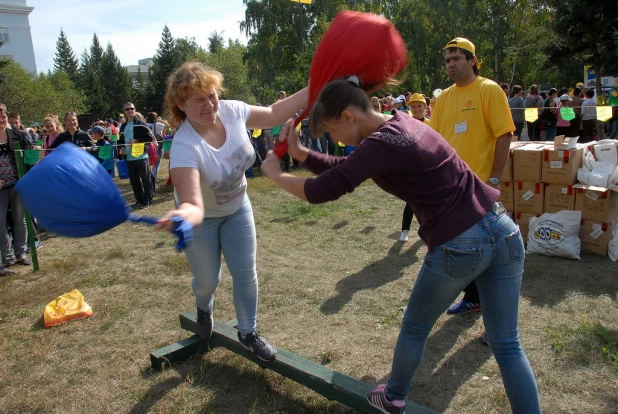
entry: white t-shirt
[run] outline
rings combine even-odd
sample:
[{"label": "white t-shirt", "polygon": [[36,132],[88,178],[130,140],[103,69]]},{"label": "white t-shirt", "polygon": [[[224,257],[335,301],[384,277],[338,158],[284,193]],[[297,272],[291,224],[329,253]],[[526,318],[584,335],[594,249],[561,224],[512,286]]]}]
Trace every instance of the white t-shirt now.
[{"label": "white t-shirt", "polygon": [[244,172],[252,166],[255,160],[255,152],[247,134],[246,123],[250,116],[250,108],[245,102],[220,100],[218,116],[226,130],[226,139],[222,147],[217,149],[208,144],[193,128],[188,121],[184,121],[175,134],[170,154],[170,168],[188,167],[198,169],[200,176],[200,184],[204,203],[205,217],[221,217],[233,214],[241,207],[246,191],[247,184]]}]

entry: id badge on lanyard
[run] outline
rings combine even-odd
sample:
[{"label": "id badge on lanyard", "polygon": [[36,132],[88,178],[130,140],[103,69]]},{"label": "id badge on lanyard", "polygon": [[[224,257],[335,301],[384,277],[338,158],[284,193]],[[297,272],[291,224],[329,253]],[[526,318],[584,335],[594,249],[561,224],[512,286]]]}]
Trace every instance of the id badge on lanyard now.
[{"label": "id badge on lanyard", "polygon": [[459,135],[463,134],[467,132],[467,119],[460,119],[462,120],[458,120],[455,124],[454,133],[455,135]]}]

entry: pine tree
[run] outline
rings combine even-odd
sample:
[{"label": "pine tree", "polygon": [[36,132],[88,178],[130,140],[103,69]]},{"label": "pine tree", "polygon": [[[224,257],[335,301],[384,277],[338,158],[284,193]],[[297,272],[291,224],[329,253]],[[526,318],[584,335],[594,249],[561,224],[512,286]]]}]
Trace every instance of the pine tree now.
[{"label": "pine tree", "polygon": [[101,46],[96,33],[93,36],[93,40],[90,49],[90,64],[94,71],[97,76],[102,76],[101,68],[104,52],[103,48]]},{"label": "pine tree", "polygon": [[165,24],[162,34],[162,38],[158,46],[157,52],[153,60],[153,64],[150,69],[149,78],[148,106],[144,109],[153,110],[159,113],[161,112],[161,106],[166,90],[166,85],[167,79],[174,69],[180,64],[178,54],[175,45],[175,41],[169,29]]},{"label": "pine tree", "polygon": [[104,117],[110,107],[106,102],[104,90],[101,84],[101,75],[96,73],[95,65],[91,56],[86,49],[85,49],[82,55],[79,72],[79,88],[86,94],[86,111],[90,113],[93,119],[96,119]]},{"label": "pine tree", "polygon": [[72,81],[76,84],[78,83],[78,62],[62,28],[61,29],[60,34],[56,44],[56,53],[54,59],[54,73],[63,72],[67,74]]},{"label": "pine tree", "polygon": [[135,79],[132,83],[131,95],[131,99],[134,104],[136,108],[141,108],[141,110],[149,109],[147,103],[147,95],[146,97],[147,89],[147,80],[142,73],[139,65],[137,75]]},{"label": "pine tree", "polygon": [[132,85],[128,72],[122,65],[115,53],[111,44],[112,43],[108,43],[106,50],[102,57],[100,68],[101,72],[101,85],[104,92],[105,100],[108,106],[107,117],[113,117],[116,113],[120,112],[123,104],[131,99]]}]

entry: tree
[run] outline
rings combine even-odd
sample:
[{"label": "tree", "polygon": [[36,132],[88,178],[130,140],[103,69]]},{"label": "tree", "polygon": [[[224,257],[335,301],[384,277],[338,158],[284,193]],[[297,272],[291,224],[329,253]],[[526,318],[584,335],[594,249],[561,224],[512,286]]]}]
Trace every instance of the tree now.
[{"label": "tree", "polygon": [[90,48],[89,59],[89,63],[94,72],[96,76],[101,77],[102,75],[101,69],[101,65],[103,60],[104,51],[97,37],[96,33],[94,33],[91,47]]},{"label": "tree", "polygon": [[[594,68],[596,75],[596,87],[597,95],[601,96],[601,84],[602,70],[606,73],[612,73],[618,69],[618,38],[616,34],[618,27],[618,16],[615,5],[611,2],[594,0],[552,0],[547,3],[554,16],[551,25],[556,37],[554,42],[546,46],[545,50],[550,61],[557,62],[562,62],[566,60],[574,60],[580,62],[581,66],[588,64]],[[592,26],[599,28],[599,30],[590,30]]]},{"label": "tree", "polygon": [[139,66],[138,67],[138,72],[136,78],[132,83],[131,99],[134,104],[136,108],[147,108],[147,93],[148,81],[143,75]]},{"label": "tree", "polygon": [[78,62],[71,47],[65,34],[61,28],[60,34],[56,44],[56,53],[54,59],[54,72],[65,72],[76,85],[78,81]]},{"label": "tree", "polygon": [[166,87],[167,79],[174,69],[181,63],[176,48],[176,42],[166,24],[162,33],[162,37],[157,50],[156,54],[153,59],[153,65],[150,67],[148,91],[148,104],[145,108],[141,108],[145,111],[154,111],[160,113],[164,96],[166,91]]},{"label": "tree", "polygon": [[212,54],[214,54],[218,52],[223,49],[224,49],[224,42],[223,35],[222,37],[223,32],[219,33],[217,31],[213,31],[208,39],[209,43],[208,47],[208,51]]},{"label": "tree", "polygon": [[101,86],[104,92],[105,99],[108,109],[104,116],[109,117],[114,117],[117,112],[121,110],[123,104],[131,99],[132,85],[128,72],[122,65],[115,53],[111,44],[112,43],[108,43],[106,50],[102,57],[101,64]]},{"label": "tree", "polygon": [[256,103],[257,101],[251,90],[247,65],[242,59],[246,52],[246,47],[237,40],[232,42],[231,38],[228,42],[228,47],[219,49],[216,53],[202,53],[197,56],[197,60],[217,70],[223,74],[224,78],[224,90],[221,96],[224,99],[229,99],[240,100],[252,104]]},{"label": "tree", "polygon": [[204,48],[198,45],[194,38],[187,38],[181,39],[176,39],[175,49],[179,64],[181,64],[188,61],[195,60],[197,55],[201,53],[205,52]]}]

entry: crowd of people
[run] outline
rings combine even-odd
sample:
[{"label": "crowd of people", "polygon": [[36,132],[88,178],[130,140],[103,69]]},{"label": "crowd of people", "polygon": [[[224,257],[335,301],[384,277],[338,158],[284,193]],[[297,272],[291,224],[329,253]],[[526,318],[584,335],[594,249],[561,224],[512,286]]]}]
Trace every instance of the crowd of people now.
[{"label": "crowd of people", "polygon": [[[614,90],[608,93],[608,97],[602,97],[601,101],[612,107],[613,112],[611,118],[604,122],[597,120],[596,108],[599,101],[593,88],[585,88],[583,83],[579,82],[573,89],[564,87],[560,89],[552,88],[546,91],[539,91],[538,85],[531,85],[527,92],[519,85],[514,85],[510,91],[508,85],[503,84],[503,89],[509,98],[509,105],[516,128],[514,135],[520,139],[525,125],[529,141],[553,141],[556,135],[564,135],[568,137],[579,137],[578,142],[583,143],[600,140],[606,137],[613,139],[618,138],[618,91]],[[537,108],[537,120],[525,120],[525,108]],[[574,116],[568,120],[564,118],[562,108],[572,108]]]}]

